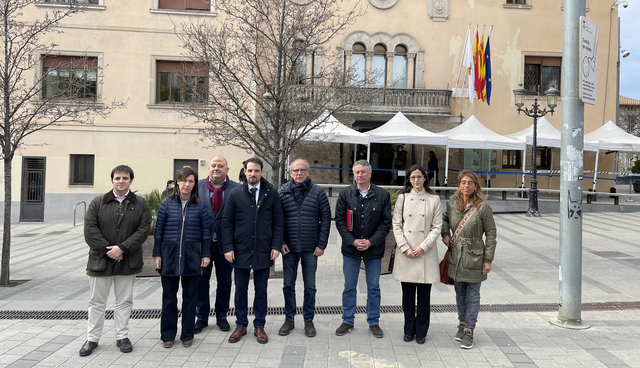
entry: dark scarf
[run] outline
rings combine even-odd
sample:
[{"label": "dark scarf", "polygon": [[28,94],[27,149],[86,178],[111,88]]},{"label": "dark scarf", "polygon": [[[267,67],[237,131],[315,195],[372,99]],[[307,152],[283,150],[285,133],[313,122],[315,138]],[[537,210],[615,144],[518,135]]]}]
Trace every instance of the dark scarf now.
[{"label": "dark scarf", "polygon": [[303,200],[304,196],[310,185],[310,180],[308,177],[303,183],[299,184],[295,184],[295,182],[292,178],[290,188],[292,190],[295,202],[298,204]]},{"label": "dark scarf", "polygon": [[205,182],[207,187],[213,194],[210,198],[212,207],[215,215],[217,215],[221,207],[223,199],[223,192],[229,180],[228,176],[226,176],[225,180],[221,186],[217,188],[214,187],[208,176]]}]

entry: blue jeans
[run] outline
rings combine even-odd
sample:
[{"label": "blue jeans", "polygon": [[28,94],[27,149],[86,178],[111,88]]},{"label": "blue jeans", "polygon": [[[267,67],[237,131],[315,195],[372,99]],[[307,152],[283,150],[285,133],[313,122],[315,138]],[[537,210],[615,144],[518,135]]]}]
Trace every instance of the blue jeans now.
[{"label": "blue jeans", "polygon": [[474,330],[479,312],[480,306],[480,289],[481,283],[454,282],[454,286],[456,294],[456,298],[459,321],[465,323],[465,327]]},{"label": "blue jeans", "polygon": [[295,283],[297,278],[298,263],[301,263],[304,286],[303,317],[305,322],[313,320],[315,308],[316,282],[317,257],[313,255],[313,250],[306,252],[291,252],[283,256],[283,271],[284,275],[283,290],[285,305],[284,310],[286,318],[293,321],[296,313]]},{"label": "blue jeans", "polygon": [[[360,268],[361,259],[349,257],[343,255],[343,272],[345,280],[342,298],[343,314],[343,322],[354,326],[354,317],[356,309],[357,297],[357,285]],[[367,287],[367,301],[366,305],[367,321],[370,326],[379,324],[380,308],[381,298],[379,280],[381,272],[381,259],[364,259]]]}]

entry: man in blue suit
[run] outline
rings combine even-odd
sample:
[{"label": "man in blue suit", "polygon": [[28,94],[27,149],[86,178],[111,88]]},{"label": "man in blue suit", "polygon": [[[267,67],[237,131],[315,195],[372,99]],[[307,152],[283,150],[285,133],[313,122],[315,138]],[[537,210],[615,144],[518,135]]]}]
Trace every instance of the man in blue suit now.
[{"label": "man in blue suit", "polygon": [[194,328],[194,333],[198,333],[208,326],[208,320],[210,312],[210,280],[214,264],[217,284],[214,310],[217,324],[222,331],[230,331],[230,326],[227,321],[232,283],[232,266],[225,258],[222,249],[222,240],[221,221],[226,201],[231,190],[241,185],[229,179],[228,174],[229,168],[226,159],[221,156],[216,156],[211,161],[209,168],[209,176],[198,181],[198,188],[200,197],[207,209],[210,219],[210,231],[212,239],[211,249],[212,261],[208,267],[204,268],[199,279],[196,315],[197,319]]}]

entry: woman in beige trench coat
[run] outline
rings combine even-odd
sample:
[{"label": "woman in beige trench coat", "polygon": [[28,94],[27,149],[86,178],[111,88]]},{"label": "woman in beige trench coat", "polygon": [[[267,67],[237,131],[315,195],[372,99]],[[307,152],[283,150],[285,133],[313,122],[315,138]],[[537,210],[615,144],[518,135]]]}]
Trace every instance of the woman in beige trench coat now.
[{"label": "woman in beige trench coat", "polygon": [[[440,198],[429,188],[425,170],[421,166],[415,165],[409,169],[405,178],[404,187],[396,202],[393,218],[393,230],[397,245],[395,261],[392,278],[401,282],[403,295],[402,300],[402,306],[404,313],[404,341],[409,342],[413,340],[414,334],[419,344],[424,344],[430,321],[430,295],[432,283],[440,281],[436,240],[439,240],[442,224],[442,212]],[[417,294],[417,312],[416,309],[416,292]]]}]

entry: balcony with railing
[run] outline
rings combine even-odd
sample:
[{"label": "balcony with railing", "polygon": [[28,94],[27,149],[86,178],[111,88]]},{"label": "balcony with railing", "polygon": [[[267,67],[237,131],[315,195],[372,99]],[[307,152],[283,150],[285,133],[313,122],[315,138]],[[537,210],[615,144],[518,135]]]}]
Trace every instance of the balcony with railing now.
[{"label": "balcony with railing", "polygon": [[[344,111],[348,113],[381,114],[394,114],[400,110],[404,113],[441,116],[450,116],[452,112],[451,102],[452,90],[421,89],[375,88],[367,88],[353,87],[335,94],[331,99],[331,103],[344,103],[346,98],[349,104]],[[327,98],[326,94],[331,92],[326,86],[300,85],[294,87],[293,92],[298,100],[314,103]]]}]

